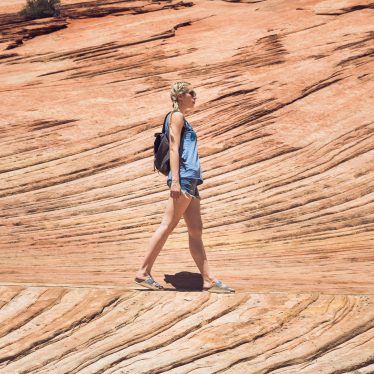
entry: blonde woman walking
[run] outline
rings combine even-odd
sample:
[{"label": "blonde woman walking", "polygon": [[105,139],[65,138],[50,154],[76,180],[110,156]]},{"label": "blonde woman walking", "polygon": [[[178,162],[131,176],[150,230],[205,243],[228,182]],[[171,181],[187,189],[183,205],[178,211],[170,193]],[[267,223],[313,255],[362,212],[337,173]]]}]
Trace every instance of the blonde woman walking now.
[{"label": "blonde woman walking", "polygon": [[197,186],[203,183],[202,173],[198,153],[196,133],[185,117],[194,107],[196,99],[196,94],[191,84],[187,82],[176,82],[171,87],[171,98],[173,105],[173,110],[166,116],[165,133],[169,135],[170,158],[170,170],[167,180],[167,184],[170,190],[170,194],[164,216],[160,225],[151,238],[142,264],[136,274],[135,280],[137,284],[153,290],[161,290],[165,288],[154,280],[151,274],[152,267],[168,237],[177,225],[182,215],[186,223],[188,230],[190,252],[203,278],[203,290],[220,293],[231,293],[236,291],[214,277],[209,269],[207,258],[202,240],[202,232],[203,228],[200,209],[200,197]]}]

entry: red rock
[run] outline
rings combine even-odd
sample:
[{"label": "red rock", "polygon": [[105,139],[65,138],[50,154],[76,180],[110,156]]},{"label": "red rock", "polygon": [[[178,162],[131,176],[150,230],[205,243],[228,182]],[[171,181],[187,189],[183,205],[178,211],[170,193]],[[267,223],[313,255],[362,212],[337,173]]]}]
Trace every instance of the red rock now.
[{"label": "red rock", "polygon": [[[283,1],[240,2],[196,0],[192,2],[164,1],[107,2],[62,1],[62,17],[25,21],[16,16],[24,1],[3,0],[0,5],[1,120],[0,183],[0,279],[3,307],[2,369],[11,372],[64,372],[101,370],[123,372],[186,372],[208,367],[213,371],[310,373],[339,371],[369,373],[372,352],[373,254],[373,61],[372,4],[367,1]],[[135,271],[140,265],[148,240],[161,221],[169,194],[164,177],[153,172],[152,141],[170,107],[169,85],[178,80],[191,81],[197,92],[196,110],[187,117],[197,132],[204,182],[199,188],[204,229],[203,239],[212,273],[237,290],[235,295],[210,295],[193,292],[202,282],[189,251],[187,229],[183,219],[169,238],[154,265],[154,277],[167,288],[186,287],[190,292],[152,293],[132,290]]]}]

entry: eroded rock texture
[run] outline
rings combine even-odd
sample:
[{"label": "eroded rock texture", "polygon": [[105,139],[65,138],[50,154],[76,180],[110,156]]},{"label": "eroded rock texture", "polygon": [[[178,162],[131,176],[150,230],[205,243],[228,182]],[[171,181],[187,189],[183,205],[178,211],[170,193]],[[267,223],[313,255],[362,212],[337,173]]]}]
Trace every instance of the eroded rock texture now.
[{"label": "eroded rock texture", "polygon": [[[373,1],[355,0],[171,1],[62,1],[62,17],[26,21],[17,15],[24,2],[20,0],[0,1],[0,173],[0,275],[2,308],[1,369],[4,373],[27,372],[119,372],[189,372],[278,373],[373,373],[373,247],[374,126],[373,105]],[[153,276],[170,289],[185,288],[190,291],[158,293],[128,291],[150,237],[161,221],[169,194],[164,177],[153,171],[153,137],[170,107],[169,87],[177,79],[193,83],[198,95],[195,111],[187,117],[197,131],[204,182],[199,188],[204,229],[203,238],[212,273],[237,290],[236,295],[209,295],[192,292],[201,286],[198,270],[189,252],[187,230],[183,219],[169,238],[154,265]]]},{"label": "eroded rock texture", "polygon": [[278,293],[258,294],[240,293],[233,295],[204,294],[193,292],[134,292],[123,290],[79,288],[71,289],[59,287],[2,287],[1,299],[0,373],[187,373],[191,372],[204,373],[371,373],[374,368],[372,358],[374,347],[373,331],[374,311],[373,299],[368,296]]}]

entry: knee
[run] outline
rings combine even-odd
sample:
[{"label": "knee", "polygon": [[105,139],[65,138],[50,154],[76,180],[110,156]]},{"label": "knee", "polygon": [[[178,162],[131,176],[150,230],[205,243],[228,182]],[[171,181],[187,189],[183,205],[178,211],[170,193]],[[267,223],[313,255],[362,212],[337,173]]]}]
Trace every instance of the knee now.
[{"label": "knee", "polygon": [[188,227],[188,232],[189,236],[194,237],[192,238],[197,238],[202,236],[202,233],[203,229],[202,225],[195,225],[191,227]]}]

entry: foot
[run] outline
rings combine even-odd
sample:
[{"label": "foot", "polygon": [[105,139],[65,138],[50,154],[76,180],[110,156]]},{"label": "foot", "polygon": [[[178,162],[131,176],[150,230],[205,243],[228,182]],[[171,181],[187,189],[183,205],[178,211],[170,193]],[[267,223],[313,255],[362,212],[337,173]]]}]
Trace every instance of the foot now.
[{"label": "foot", "polygon": [[162,290],[165,288],[157,282],[151,277],[153,276],[148,276],[145,280],[135,277],[135,279],[134,279],[136,284],[144,287],[149,289],[156,290]]},{"label": "foot", "polygon": [[151,276],[151,274],[137,273],[136,274],[134,280],[136,281],[140,281],[138,280],[143,281],[147,279],[147,278]]},{"label": "foot", "polygon": [[213,277],[209,278],[205,278],[203,284],[203,288],[208,288],[214,285],[218,280],[217,278]]},{"label": "foot", "polygon": [[216,293],[234,293],[235,291],[234,289],[230,287],[223,283],[219,280],[215,280],[211,285],[207,286],[206,286],[204,281],[203,289],[209,292]]}]

